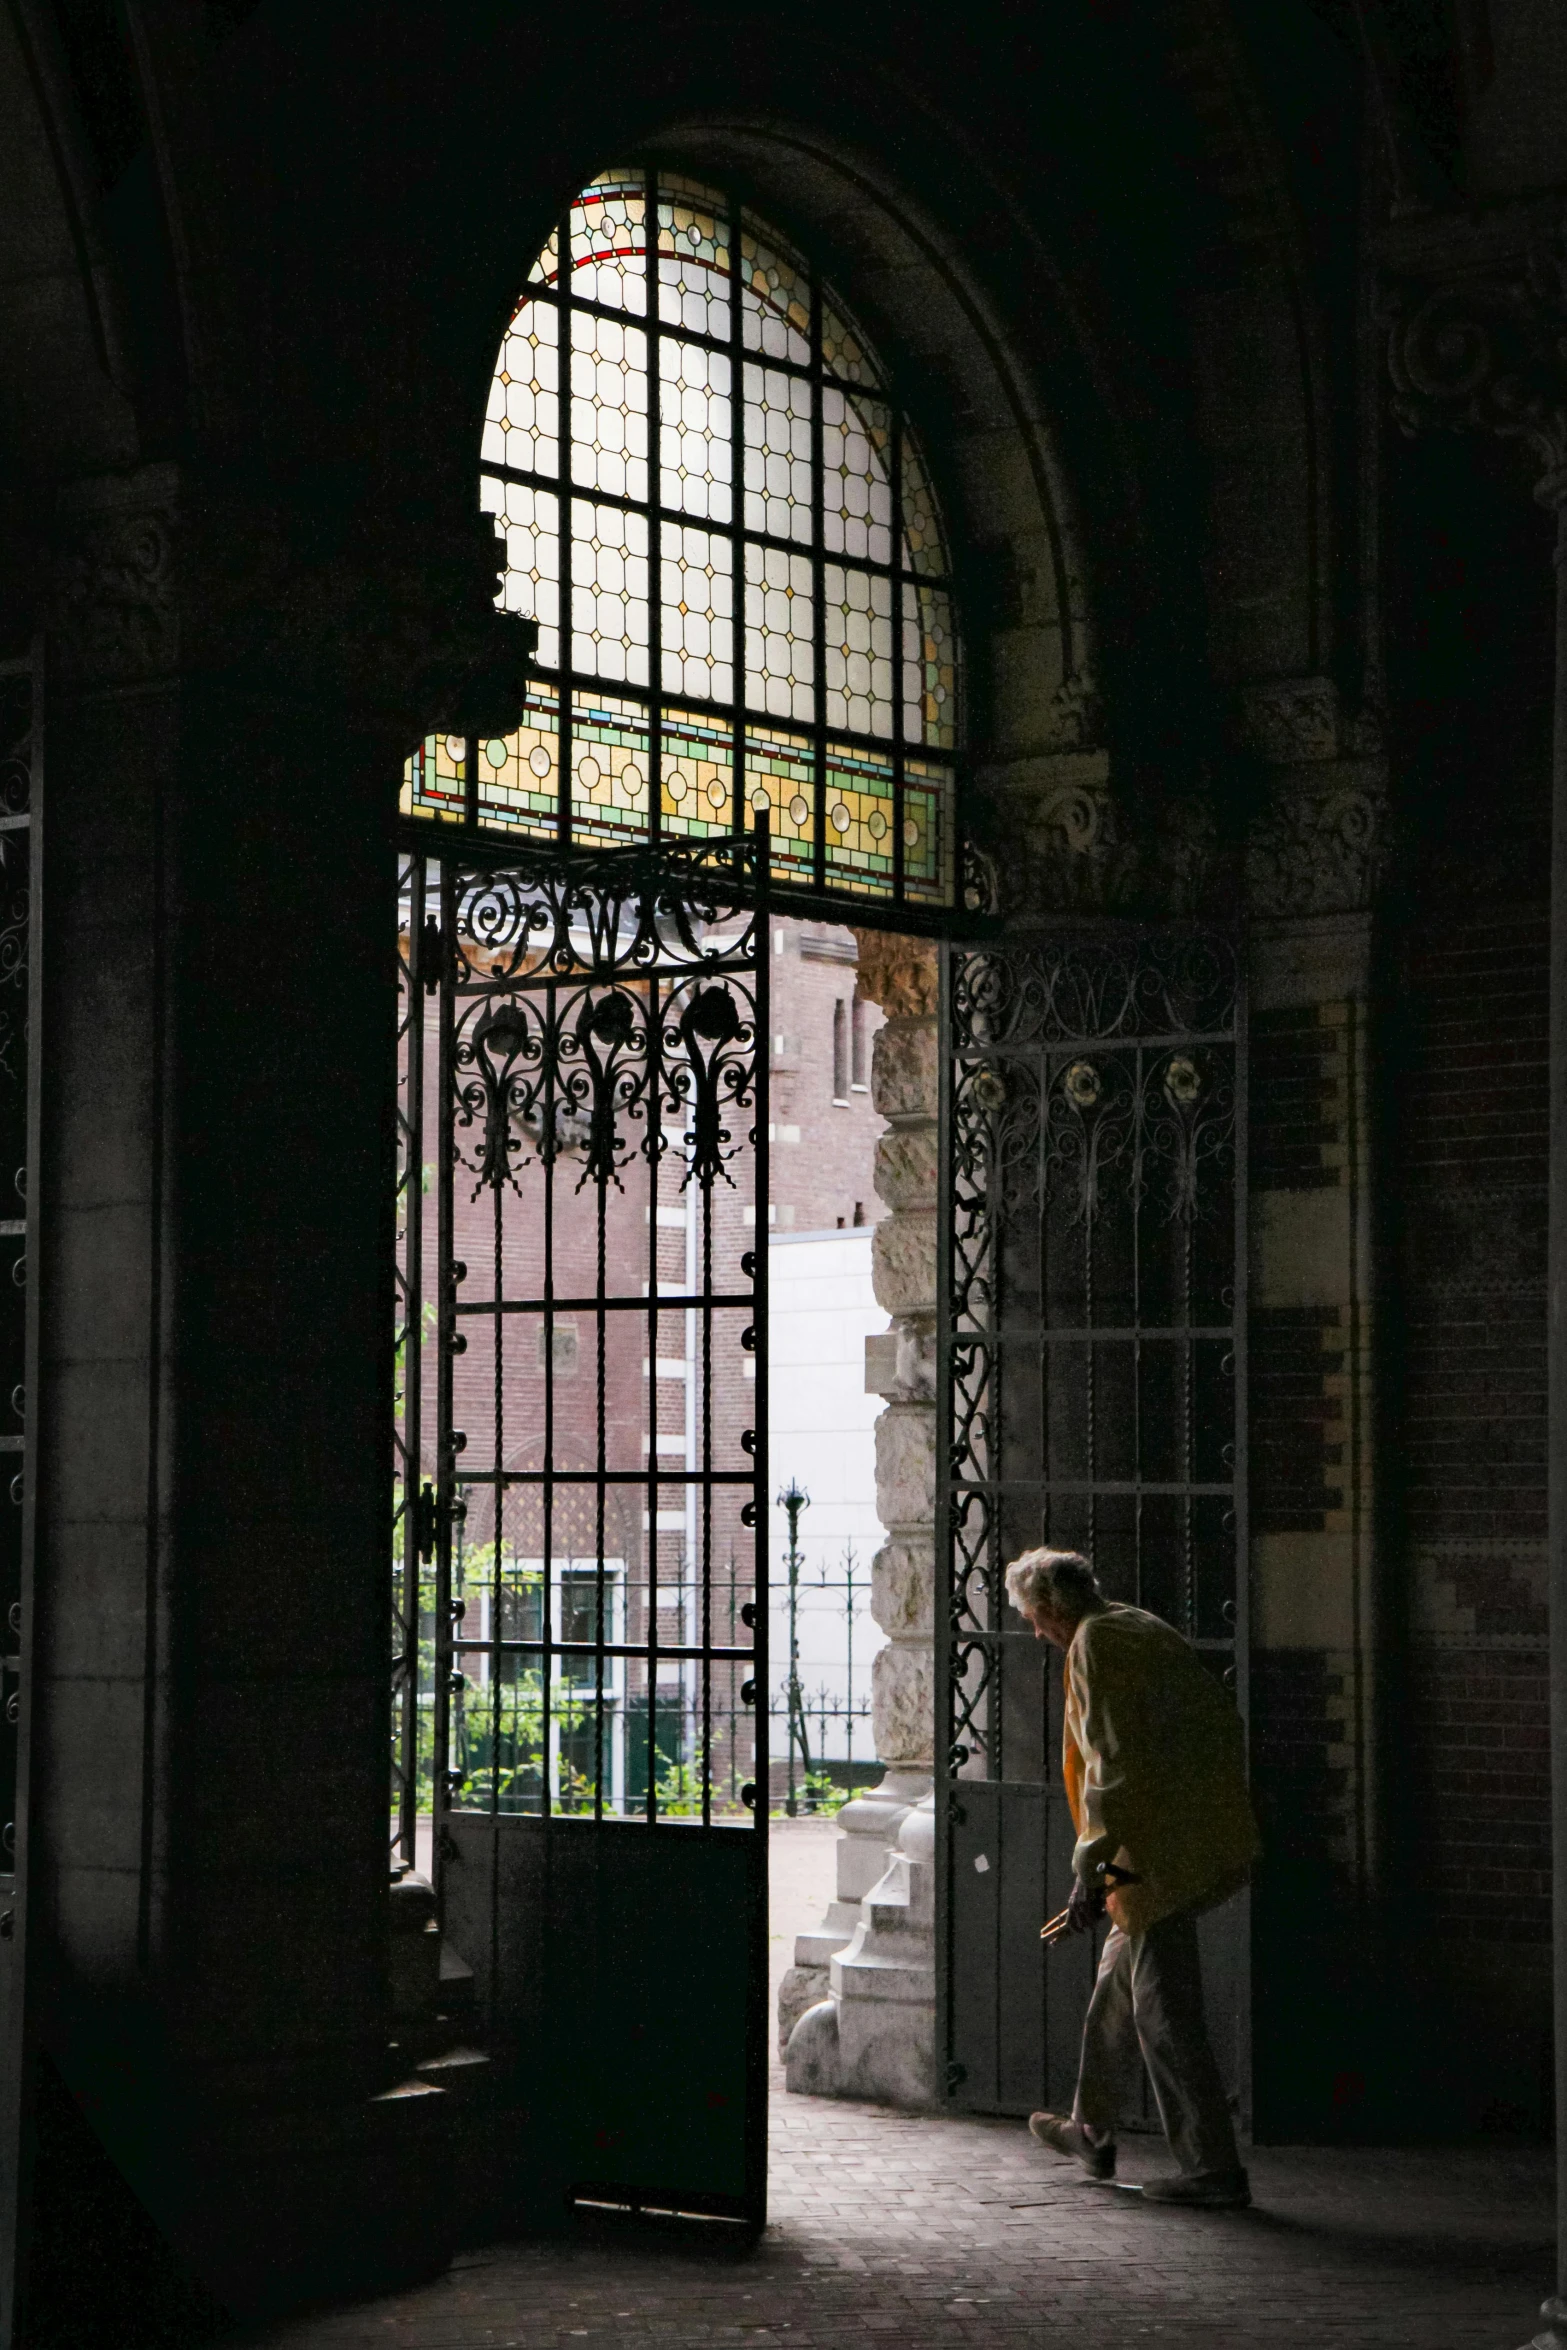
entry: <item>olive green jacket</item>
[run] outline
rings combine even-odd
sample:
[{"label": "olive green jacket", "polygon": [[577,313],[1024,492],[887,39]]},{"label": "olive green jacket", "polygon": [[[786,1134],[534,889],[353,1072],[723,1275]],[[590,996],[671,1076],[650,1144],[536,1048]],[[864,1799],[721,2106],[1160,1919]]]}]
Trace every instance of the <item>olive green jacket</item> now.
[{"label": "olive green jacket", "polygon": [[1247,1787],[1242,1725],[1232,1700],[1185,1639],[1161,1619],[1139,1608],[1114,1604],[1080,1623],[1065,1661],[1064,1778],[1078,1836],[1073,1869],[1084,1883],[1097,1883],[1103,1863],[1112,1863],[1140,1880],[1108,1894],[1108,1913],[1127,1933],[1138,1933],[1180,1908],[1211,1906],[1241,1885],[1261,1847]]}]

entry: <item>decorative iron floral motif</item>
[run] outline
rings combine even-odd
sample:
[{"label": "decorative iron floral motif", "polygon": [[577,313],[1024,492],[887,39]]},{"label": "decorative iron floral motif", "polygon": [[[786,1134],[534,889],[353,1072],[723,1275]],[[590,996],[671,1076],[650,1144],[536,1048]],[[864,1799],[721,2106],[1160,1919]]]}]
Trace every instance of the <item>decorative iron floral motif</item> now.
[{"label": "decorative iron floral motif", "polygon": [[[952,1059],[945,1400],[944,1531],[947,1548],[947,1768],[1007,1778],[1000,1662],[1007,1621],[1000,1563],[1023,1539],[1059,1539],[1051,1507],[1093,1511],[1091,1498],[1053,1504],[1047,1422],[1064,1414],[1086,1450],[1073,1495],[1086,1498],[1106,1473],[1095,1447],[1131,1439],[1097,1430],[1100,1334],[1123,1340],[1121,1325],[1171,1324],[1171,1378],[1161,1405],[1182,1467],[1165,1491],[1215,1493],[1234,1474],[1235,1444],[1216,1441],[1200,1478],[1192,1454],[1200,1379],[1233,1379],[1233,1338],[1213,1335],[1212,1366],[1192,1350],[1234,1319],[1237,1276],[1233,1264],[1238,966],[1232,942],[1212,933],[1124,929],[1048,941],[980,946],[951,956],[949,1049]],[[1177,1497],[1171,1612],[1194,1619],[1199,1599],[1191,1503]],[[1018,1342],[1039,1324],[1037,1367],[1009,1405]],[[1025,1466],[1043,1440],[1046,1465]]]},{"label": "decorative iron floral motif", "polygon": [[552,1166],[565,1154],[581,1156],[578,1185],[618,1183],[627,1158],[678,1149],[685,1161],[684,1183],[712,1184],[751,1133],[736,1116],[754,1106],[757,1035],[754,994],[757,921],[745,902],[754,862],[750,844],[725,842],[706,852],[624,852],[567,860],[546,852],[501,866],[457,872],[449,886],[450,983],[455,993],[455,1122],[460,1158],[481,1188],[512,1184],[531,1157]]}]

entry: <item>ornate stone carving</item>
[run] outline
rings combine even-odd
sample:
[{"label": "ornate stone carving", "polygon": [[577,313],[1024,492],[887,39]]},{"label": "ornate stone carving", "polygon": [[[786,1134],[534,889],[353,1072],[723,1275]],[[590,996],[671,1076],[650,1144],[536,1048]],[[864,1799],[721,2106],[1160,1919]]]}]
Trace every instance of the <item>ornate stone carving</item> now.
[{"label": "ornate stone carving", "polygon": [[1437,427],[1484,432],[1521,443],[1533,460],[1543,503],[1559,506],[1567,497],[1567,220],[1558,196],[1483,215],[1429,224],[1391,246],[1384,299],[1394,414],[1408,433]]},{"label": "ornate stone carving", "polygon": [[183,481],[173,466],[78,484],[63,497],[51,581],[50,624],[60,675],[73,682],[119,686],[187,670],[232,674],[246,686],[410,740],[435,726],[501,732],[516,722],[535,625],[495,609],[504,553],[490,518],[446,499],[416,508],[390,495],[341,504]]},{"label": "ornate stone carving", "polygon": [[1321,675],[1270,680],[1245,686],[1240,693],[1240,731],[1243,744],[1271,763],[1282,764],[1328,760],[1338,756],[1341,747],[1338,693],[1333,681]]},{"label": "ornate stone carving", "polygon": [[1265,817],[1253,827],[1246,851],[1247,900],[1253,914],[1271,916],[1360,911],[1370,904],[1386,852],[1386,798],[1380,775],[1363,772],[1351,778],[1337,777],[1324,788],[1307,788],[1297,772],[1277,791]]},{"label": "ornate stone carving", "polygon": [[936,1011],[939,976],[936,948],[932,941],[867,929],[856,929],[859,994],[895,1018],[922,1018],[932,1016]]},{"label": "ornate stone carving", "polygon": [[1095,747],[1102,737],[1102,708],[1097,685],[1088,673],[1081,670],[1068,675],[1057,688],[1052,700],[1049,739],[1054,746],[1066,749],[1083,750]]},{"label": "ornate stone carving", "polygon": [[179,479],[176,469],[168,465],[77,487],[64,495],[48,603],[51,652],[57,675],[69,681],[88,680],[114,685],[138,683],[171,674],[179,664],[180,618],[176,582],[176,539],[179,516]]},{"label": "ornate stone carving", "polygon": [[1559,209],[1502,223],[1496,234],[1514,241],[1476,252],[1466,265],[1442,272],[1444,283],[1393,285],[1387,296],[1393,411],[1407,431],[1436,427],[1479,430],[1523,444],[1533,459],[1548,503],[1567,495],[1567,235]]}]

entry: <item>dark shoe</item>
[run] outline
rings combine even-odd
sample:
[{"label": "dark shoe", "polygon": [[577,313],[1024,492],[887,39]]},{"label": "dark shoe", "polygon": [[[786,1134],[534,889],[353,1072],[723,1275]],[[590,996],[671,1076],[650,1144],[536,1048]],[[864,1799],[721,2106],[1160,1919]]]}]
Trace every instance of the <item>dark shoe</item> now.
[{"label": "dark shoe", "polygon": [[1108,2181],[1114,2178],[1116,2166],[1116,2144],[1112,2138],[1097,2143],[1085,2127],[1070,2117],[1039,2111],[1030,2116],[1028,2125],[1031,2133],[1039,2142],[1064,2157],[1078,2161],[1089,2177],[1097,2181]]},{"label": "dark shoe", "polygon": [[1243,2168],[1228,2171],[1181,2173],[1153,2179],[1143,2184],[1142,2193],[1145,2201],[1202,2209],[1244,2209],[1251,2203],[1248,2175]]}]

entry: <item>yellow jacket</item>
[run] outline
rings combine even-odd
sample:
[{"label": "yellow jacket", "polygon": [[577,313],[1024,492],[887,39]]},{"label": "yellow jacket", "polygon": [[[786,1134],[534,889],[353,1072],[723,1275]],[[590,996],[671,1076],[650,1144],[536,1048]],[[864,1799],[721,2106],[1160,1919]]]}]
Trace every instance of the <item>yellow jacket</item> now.
[{"label": "yellow jacket", "polygon": [[1242,1727],[1234,1705],[1185,1639],[1159,1618],[1141,1609],[1114,1604],[1082,1621],[1066,1654],[1063,1774],[1078,1840],[1073,1865],[1079,1879],[1092,1884],[1106,1861],[1133,1872],[1141,1881],[1108,1894],[1108,1913],[1127,1933],[1139,1933],[1179,1908],[1212,1906],[1239,1886],[1261,1848],[1247,1788]]}]

